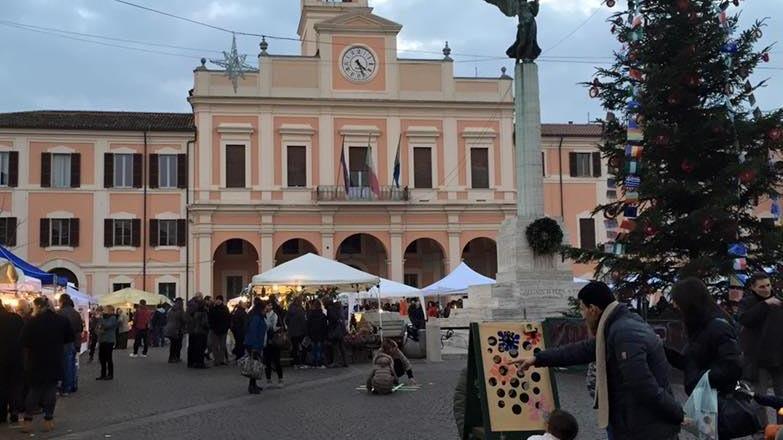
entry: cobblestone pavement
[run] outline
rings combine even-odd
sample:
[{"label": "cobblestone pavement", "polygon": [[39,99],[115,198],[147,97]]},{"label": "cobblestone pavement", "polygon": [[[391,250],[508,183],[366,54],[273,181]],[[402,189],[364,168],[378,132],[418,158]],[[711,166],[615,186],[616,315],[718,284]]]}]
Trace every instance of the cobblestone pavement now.
[{"label": "cobblestone pavement", "polygon": [[[115,351],[115,380],[111,382],[96,382],[98,363],[84,363],[81,369],[79,393],[59,399],[55,417],[56,429],[52,434],[35,433],[34,438],[83,439],[256,439],[260,438],[281,439],[405,439],[452,440],[458,438],[452,414],[452,396],[458,373],[466,364],[466,360],[451,360],[436,364],[414,361],[414,371],[422,390],[396,393],[390,396],[373,396],[355,389],[366,380],[369,364],[355,364],[348,368],[295,370],[284,369],[285,388],[266,388],[259,396],[246,394],[247,381],[239,375],[235,367],[217,367],[204,370],[189,370],[182,364],[167,364],[164,349],[151,349],[149,358],[129,359],[127,351]],[[562,407],[576,415],[582,427],[579,439],[598,440],[606,438],[595,426],[595,415],[584,384],[584,374],[578,373],[557,373],[558,385]],[[0,426],[0,440],[26,438],[17,430]]]}]

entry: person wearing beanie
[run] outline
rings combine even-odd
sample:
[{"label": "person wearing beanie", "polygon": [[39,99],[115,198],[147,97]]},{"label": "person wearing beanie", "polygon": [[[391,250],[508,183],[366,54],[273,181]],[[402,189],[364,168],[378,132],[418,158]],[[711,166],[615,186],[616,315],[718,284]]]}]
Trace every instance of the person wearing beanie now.
[{"label": "person wearing beanie", "polygon": [[516,364],[526,370],[532,367],[563,367],[596,362],[596,391],[595,404],[598,411],[598,423],[600,428],[606,428],[613,440],[663,440],[676,439],[684,419],[683,409],[673,396],[669,378],[670,372],[662,342],[649,325],[625,306],[616,301],[610,289],[604,282],[592,281],[578,292],[581,313],[591,334],[596,337],[584,341],[542,351],[533,357],[519,360]]}]

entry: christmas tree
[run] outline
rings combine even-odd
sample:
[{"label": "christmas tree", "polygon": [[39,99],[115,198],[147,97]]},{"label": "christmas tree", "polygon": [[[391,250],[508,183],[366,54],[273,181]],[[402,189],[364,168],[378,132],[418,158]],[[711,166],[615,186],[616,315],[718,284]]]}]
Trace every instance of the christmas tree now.
[{"label": "christmas tree", "polygon": [[783,162],[779,162],[783,143],[783,110],[765,113],[756,107],[755,93],[765,82],[751,83],[750,76],[759,63],[769,61],[769,47],[754,50],[765,26],[762,20],[740,33],[738,26],[738,0],[733,4],[708,0],[630,0],[627,10],[616,13],[609,19],[614,33],[623,46],[611,68],[599,69],[594,81],[588,84],[592,98],[600,98],[608,113],[603,121],[605,135],[599,148],[609,164],[608,203],[596,208],[593,215],[602,216],[608,231],[607,242],[595,249],[566,248],[565,254],[577,262],[597,262],[596,278],[610,276],[619,287],[664,289],[684,276],[698,276],[718,291],[726,292],[728,285],[738,286],[742,275],[777,265],[783,258],[783,236],[776,225],[761,220],[753,211],[758,205],[772,200],[772,213],[779,214],[778,193],[783,176]]}]

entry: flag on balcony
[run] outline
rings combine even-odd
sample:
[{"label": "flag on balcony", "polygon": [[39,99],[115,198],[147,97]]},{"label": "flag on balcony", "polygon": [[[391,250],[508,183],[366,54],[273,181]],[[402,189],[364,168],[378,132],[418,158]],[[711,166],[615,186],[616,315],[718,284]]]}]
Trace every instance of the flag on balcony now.
[{"label": "flag on balcony", "polygon": [[344,145],[345,137],[343,136],[342,140],[340,162],[342,172],[346,196],[349,192],[350,180],[349,173],[345,156],[345,150]]},{"label": "flag on balcony", "polygon": [[401,187],[399,181],[401,168],[400,159],[400,154],[401,134],[398,139],[398,143],[393,170],[393,179],[397,189]]},{"label": "flag on balcony", "polygon": [[380,190],[379,181],[374,169],[372,150],[372,144],[371,140],[372,136],[371,133],[368,137],[368,147],[366,157],[366,166],[368,175],[369,185],[371,190],[376,197],[380,197]]}]

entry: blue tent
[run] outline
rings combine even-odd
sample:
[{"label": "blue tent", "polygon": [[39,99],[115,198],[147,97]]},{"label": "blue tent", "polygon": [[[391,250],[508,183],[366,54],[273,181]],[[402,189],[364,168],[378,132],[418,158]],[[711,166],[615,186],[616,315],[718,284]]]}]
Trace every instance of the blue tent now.
[{"label": "blue tent", "polygon": [[67,283],[67,279],[63,278],[59,278],[55,275],[44,271],[40,269],[20,258],[4,247],[0,245],[0,258],[4,258],[13,264],[17,268],[21,270],[25,275],[39,279],[43,285],[47,285],[58,284],[63,286]]}]

